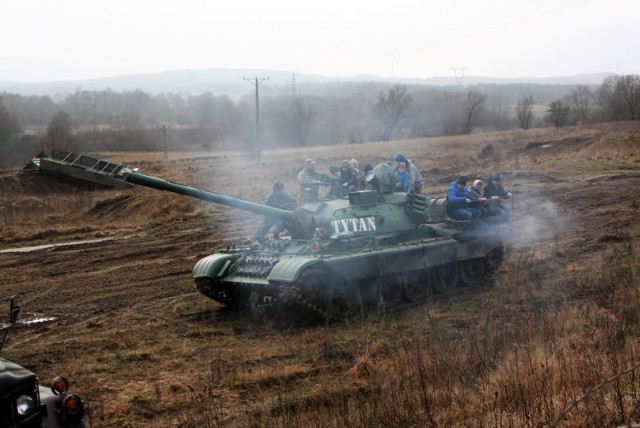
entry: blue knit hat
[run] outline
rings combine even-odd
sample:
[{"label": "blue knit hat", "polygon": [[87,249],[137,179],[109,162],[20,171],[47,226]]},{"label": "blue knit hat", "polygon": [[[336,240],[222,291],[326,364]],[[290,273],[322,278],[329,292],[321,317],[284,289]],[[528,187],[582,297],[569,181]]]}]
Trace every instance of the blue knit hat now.
[{"label": "blue knit hat", "polygon": [[493,180],[498,181],[496,182],[501,182],[501,174],[497,173],[495,174],[490,178]]},{"label": "blue knit hat", "polygon": [[405,156],[401,153],[397,153],[394,158],[395,161],[398,162],[402,162],[407,163],[407,160]]}]

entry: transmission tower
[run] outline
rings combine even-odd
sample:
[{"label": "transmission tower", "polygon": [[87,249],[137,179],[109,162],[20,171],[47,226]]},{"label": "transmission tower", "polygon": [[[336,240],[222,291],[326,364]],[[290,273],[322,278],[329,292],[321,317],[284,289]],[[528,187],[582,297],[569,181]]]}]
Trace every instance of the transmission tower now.
[{"label": "transmission tower", "polygon": [[452,68],[455,78],[457,86],[462,86],[463,81],[465,72],[468,69],[464,68]]},{"label": "transmission tower", "polygon": [[285,82],[291,84],[291,90],[292,98],[294,98],[295,99],[297,95],[296,88],[296,82],[295,73],[293,73],[292,76],[292,80]]}]

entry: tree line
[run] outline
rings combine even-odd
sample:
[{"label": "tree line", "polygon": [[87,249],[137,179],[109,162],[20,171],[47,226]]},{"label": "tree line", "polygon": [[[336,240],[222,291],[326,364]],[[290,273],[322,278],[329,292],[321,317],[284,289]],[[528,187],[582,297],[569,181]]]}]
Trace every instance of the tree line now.
[{"label": "tree line", "polygon": [[123,150],[161,151],[167,143],[172,150],[250,150],[259,137],[261,148],[312,146],[426,137],[547,126],[560,126],[601,121],[638,120],[640,116],[640,77],[636,75],[611,75],[598,86],[572,85],[490,85],[482,84],[466,87],[437,87],[418,85],[393,85],[381,83],[345,83],[333,86],[323,95],[271,95],[260,98],[260,125],[256,128],[255,98],[248,95],[233,101],[229,96],[206,93],[197,95],[165,94],[151,95],[140,90],[118,93],[111,91],[78,91],[65,97],[25,96],[8,93],[0,94],[0,169],[22,164],[39,150],[59,149],[86,152]]}]

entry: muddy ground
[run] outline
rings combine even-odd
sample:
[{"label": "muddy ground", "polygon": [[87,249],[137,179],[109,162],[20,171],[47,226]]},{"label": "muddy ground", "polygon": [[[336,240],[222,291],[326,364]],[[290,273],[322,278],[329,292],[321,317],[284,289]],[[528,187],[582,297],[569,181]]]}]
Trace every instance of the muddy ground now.
[{"label": "muddy ground", "polygon": [[[69,376],[90,405],[92,426],[124,426],[127,420],[137,421],[135,426],[176,426],[190,418],[184,410],[184,399],[170,400],[173,395],[189,396],[191,387],[210,382],[213,375],[226,379],[236,373],[232,381],[216,383],[228,418],[260,410],[283,379],[300,376],[326,383],[353,366],[354,350],[347,357],[334,359],[329,367],[316,364],[314,355],[299,355],[300,347],[288,341],[314,342],[316,335],[327,334],[324,327],[260,326],[198,294],[189,275],[194,264],[213,250],[251,235],[259,219],[254,215],[138,188],[128,191],[102,191],[85,198],[88,206],[75,212],[56,212],[34,221],[31,228],[42,232],[29,234],[30,225],[13,220],[12,232],[3,231],[0,249],[0,293],[3,298],[19,293],[23,319],[54,316],[56,320],[17,328],[2,352],[4,357],[13,358],[48,379],[59,373]],[[556,152],[539,153],[543,145],[554,141],[541,139],[517,146],[519,169],[505,169],[505,185],[515,193],[513,228],[522,232],[512,246],[512,255],[533,250],[546,255],[539,263],[550,273],[570,279],[572,269],[586,266],[595,255],[617,243],[636,240],[638,228],[628,227],[637,222],[640,204],[638,156],[593,174],[565,174],[561,167],[548,168],[540,165],[593,146],[592,134],[571,139],[559,138]],[[48,179],[14,171],[0,174],[4,201],[34,199],[47,195],[77,192],[57,183],[43,184]],[[168,167],[149,165],[147,170],[160,175],[179,170],[186,181],[205,170],[222,182],[215,159],[178,160]],[[440,183],[460,172],[454,166],[433,168],[433,159],[413,158],[430,166],[423,169],[432,189],[446,190]],[[257,201],[267,193],[269,183],[243,185],[256,190],[229,190]],[[475,294],[457,296],[450,309],[474,307]],[[427,304],[391,316],[411,318],[435,309]],[[340,324],[333,328],[348,336],[350,327]],[[294,178],[285,176],[290,188]],[[547,257],[557,251],[559,257]]]}]

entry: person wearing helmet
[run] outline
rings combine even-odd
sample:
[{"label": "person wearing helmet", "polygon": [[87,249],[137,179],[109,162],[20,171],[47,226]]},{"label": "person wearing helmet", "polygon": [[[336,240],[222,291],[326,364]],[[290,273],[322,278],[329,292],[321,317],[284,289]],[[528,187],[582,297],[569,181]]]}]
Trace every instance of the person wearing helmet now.
[{"label": "person wearing helmet", "polygon": [[[284,183],[277,181],[272,186],[273,192],[266,198],[265,205],[266,205],[276,208],[289,210],[295,208],[297,205],[296,199],[286,192]],[[279,239],[279,235],[286,229],[286,223],[282,220],[271,217],[264,217],[260,225],[255,234],[255,237],[265,237],[271,227],[275,225],[273,235],[273,239]]]}]

